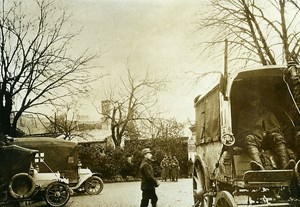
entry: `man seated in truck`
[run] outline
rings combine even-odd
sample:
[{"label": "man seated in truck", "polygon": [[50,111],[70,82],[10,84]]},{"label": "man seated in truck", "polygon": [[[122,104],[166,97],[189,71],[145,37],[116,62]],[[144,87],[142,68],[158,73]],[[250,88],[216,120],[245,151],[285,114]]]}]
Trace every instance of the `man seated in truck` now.
[{"label": "man seated in truck", "polygon": [[265,170],[261,158],[261,149],[267,150],[268,149],[273,151],[277,157],[279,164],[280,168],[285,169],[292,169],[295,165],[295,160],[289,158],[286,145],[286,140],[281,130],[280,125],[278,121],[273,112],[272,112],[266,107],[261,103],[261,94],[256,88],[252,88],[247,94],[247,106],[239,113],[237,129],[237,138],[240,142],[242,146],[246,149],[250,156],[252,160],[250,163],[252,170]]}]

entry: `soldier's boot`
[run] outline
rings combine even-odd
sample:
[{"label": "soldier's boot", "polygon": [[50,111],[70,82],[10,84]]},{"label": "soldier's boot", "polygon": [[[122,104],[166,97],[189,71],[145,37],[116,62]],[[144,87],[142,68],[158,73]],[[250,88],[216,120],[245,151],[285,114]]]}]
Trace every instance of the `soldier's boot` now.
[{"label": "soldier's boot", "polygon": [[252,159],[250,162],[250,167],[251,165],[252,170],[264,170],[260,156],[260,153],[257,147],[255,146],[248,146],[247,149],[249,154]]},{"label": "soldier's boot", "polygon": [[289,159],[289,154],[288,156],[286,145],[284,143],[280,143],[275,146],[274,150],[277,155],[278,159],[280,163],[281,168],[284,169],[293,169],[295,167],[296,163],[294,159]]}]

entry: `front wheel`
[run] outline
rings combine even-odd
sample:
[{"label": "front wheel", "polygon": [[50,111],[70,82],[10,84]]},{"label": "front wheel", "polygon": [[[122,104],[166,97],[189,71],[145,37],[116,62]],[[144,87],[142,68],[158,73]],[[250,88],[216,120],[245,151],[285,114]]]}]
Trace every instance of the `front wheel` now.
[{"label": "front wheel", "polygon": [[216,197],[216,205],[214,206],[219,207],[237,207],[237,205],[232,195],[232,194],[227,191],[222,191],[218,192],[218,193]]},{"label": "front wheel", "polygon": [[104,186],[102,179],[96,176],[93,176],[89,178],[85,181],[84,187],[86,192],[90,195],[96,195],[98,194],[103,190]]},{"label": "front wheel", "polygon": [[70,192],[69,188],[66,184],[56,181],[57,182],[53,182],[48,185],[45,192],[45,198],[46,202],[49,206],[56,207],[60,207],[65,205],[69,200],[70,196]]}]

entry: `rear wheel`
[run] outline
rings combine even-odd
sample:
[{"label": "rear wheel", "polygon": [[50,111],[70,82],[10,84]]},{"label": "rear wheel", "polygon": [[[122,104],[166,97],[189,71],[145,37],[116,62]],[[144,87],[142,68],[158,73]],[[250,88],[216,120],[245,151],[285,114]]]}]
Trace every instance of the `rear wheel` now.
[{"label": "rear wheel", "polygon": [[103,189],[104,185],[102,180],[100,180],[102,179],[96,176],[93,176],[89,178],[85,181],[85,183],[84,187],[86,192],[90,195],[96,195],[100,193]]},{"label": "rear wheel", "polygon": [[217,193],[215,205],[217,207],[237,207],[237,205],[232,195],[232,194],[227,191],[221,191]]},{"label": "rear wheel", "polygon": [[57,182],[53,182],[48,185],[46,190],[45,193],[45,199],[48,205],[53,207],[57,207],[64,206],[68,201],[70,197],[70,192],[69,188],[66,184],[59,182],[55,181]]},{"label": "rear wheel", "polygon": [[210,185],[210,181],[207,174],[204,170],[203,167],[199,161],[196,161],[195,163],[193,175],[193,189],[194,203],[194,207],[212,207],[212,197],[210,196],[205,196],[205,193],[207,193],[211,186]]}]

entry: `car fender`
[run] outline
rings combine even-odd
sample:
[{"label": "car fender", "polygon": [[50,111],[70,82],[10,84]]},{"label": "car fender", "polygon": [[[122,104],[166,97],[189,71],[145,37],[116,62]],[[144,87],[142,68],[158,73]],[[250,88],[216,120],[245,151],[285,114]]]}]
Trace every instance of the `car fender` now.
[{"label": "car fender", "polygon": [[100,176],[102,175],[99,173],[91,173],[93,174],[85,175],[84,178],[80,181],[82,181],[81,184],[83,184],[87,179],[91,177],[96,176],[100,178],[102,180]]},{"label": "car fender", "polygon": [[100,178],[101,180],[100,176],[102,175],[99,173],[92,173],[91,170],[90,170],[87,168],[83,169],[79,169],[79,181],[76,185],[76,186],[71,187],[71,189],[76,189],[80,187],[87,179],[93,176],[96,176]]},{"label": "car fender", "polygon": [[101,180],[101,174],[99,173],[93,173],[91,177],[94,176],[96,176],[100,178]]}]

